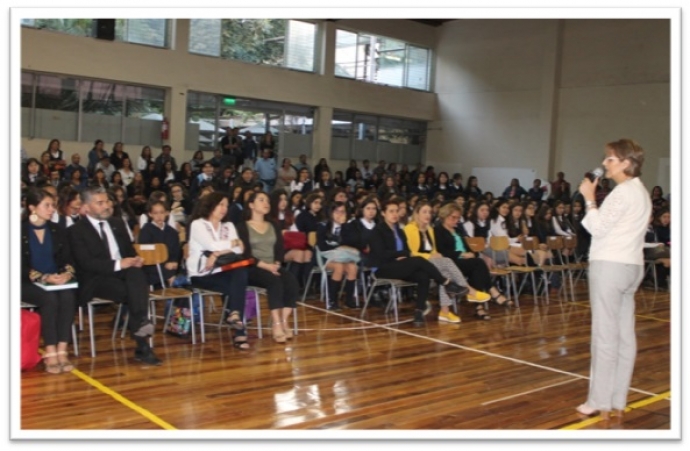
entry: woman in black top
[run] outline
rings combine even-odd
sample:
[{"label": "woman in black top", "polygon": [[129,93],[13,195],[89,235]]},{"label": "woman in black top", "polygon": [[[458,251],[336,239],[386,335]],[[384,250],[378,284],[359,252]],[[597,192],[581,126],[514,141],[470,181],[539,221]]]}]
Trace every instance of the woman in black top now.
[{"label": "woman in black top", "polygon": [[370,195],[363,200],[359,207],[356,215],[356,219],[345,224],[342,229],[342,244],[356,249],[360,251],[361,262],[364,267],[370,267],[370,242],[373,235],[373,230],[377,223],[378,211],[378,205],[376,196]]},{"label": "woman in black top", "polygon": [[275,342],[283,343],[288,339],[293,337],[293,332],[289,325],[289,320],[299,296],[299,289],[297,281],[293,275],[280,266],[284,261],[284,251],[282,234],[278,227],[268,219],[271,206],[269,196],[263,192],[254,192],[247,200],[247,220],[238,224],[237,233],[244,246],[244,258],[256,258],[256,265],[248,267],[248,281],[249,285],[266,288],[269,307],[271,311],[272,325],[272,335]]},{"label": "woman in black top", "polygon": [[318,228],[318,224],[322,219],[322,198],[318,193],[313,193],[308,195],[305,201],[305,209],[296,217],[295,224],[298,230],[298,231],[306,233],[307,235],[311,232],[316,232]]},{"label": "woman in black top", "polygon": [[113,146],[112,152],[110,156],[110,161],[113,166],[118,170],[122,168],[122,162],[125,158],[129,158],[129,156],[123,149],[123,142],[116,142]]},{"label": "woman in black top", "polygon": [[42,174],[41,166],[42,166],[36,158],[29,158],[23,170],[23,174],[22,179],[27,186],[37,186],[41,185],[46,182],[47,178]]},{"label": "woman in black top", "polygon": [[398,225],[398,200],[388,200],[383,203],[382,210],[383,220],[375,227],[371,242],[371,258],[372,270],[378,278],[391,278],[409,281],[417,284],[417,297],[415,303],[414,324],[418,326],[425,324],[424,313],[429,292],[430,279],[435,280],[440,286],[444,286],[449,295],[461,293],[466,291],[449,279],[444,277],[435,266],[422,257],[411,257],[405,233]]},{"label": "woman in black top", "polygon": [[180,170],[176,176],[177,181],[184,185],[188,191],[190,190],[194,177],[193,169],[189,162],[184,162],[181,166]]},{"label": "woman in black top", "polygon": [[481,197],[482,191],[478,186],[478,181],[476,176],[470,176],[467,180],[467,184],[464,192],[465,196],[475,198]]},{"label": "woman in black top", "polygon": [[326,159],[322,157],[319,161],[319,163],[315,166],[314,171],[314,180],[316,181],[320,181],[321,179],[321,173],[324,171],[328,171],[330,174],[330,167],[329,167]]},{"label": "woman in black top", "polygon": [[378,196],[382,199],[386,199],[392,196],[396,196],[400,195],[400,189],[396,186],[394,177],[389,175],[385,177],[383,184],[378,188],[377,192]]},{"label": "woman in black top", "polygon": [[75,367],[68,359],[68,344],[70,339],[76,304],[76,289],[66,289],[47,291],[34,284],[63,285],[75,281],[75,272],[69,247],[66,232],[50,220],[55,210],[55,199],[47,192],[37,188],[30,188],[25,199],[29,216],[23,220],[21,225],[22,261],[22,275],[21,292],[22,300],[37,306],[41,317],[41,333],[45,347],[44,361],[46,372],[53,374],[72,371]]},{"label": "woman in black top", "polygon": [[318,249],[326,259],[326,269],[333,271],[328,281],[328,298],[327,309],[332,310],[340,310],[338,299],[337,295],[344,275],[346,277],[345,290],[345,304],[350,308],[355,308],[354,291],[358,268],[357,264],[360,259],[358,249],[343,244],[342,230],[348,219],[346,204],[342,202],[334,202],[329,209],[329,221],[318,224],[317,235],[317,245]]},{"label": "woman in black top", "polygon": [[461,209],[456,204],[448,203],[439,210],[439,224],[434,227],[436,242],[436,247],[439,253],[453,261],[467,279],[470,286],[490,294],[492,300],[501,306],[512,307],[515,303],[507,300],[497,287],[491,283],[491,278],[488,265],[472,251],[463,239],[461,235],[456,232],[456,224],[461,216]]}]

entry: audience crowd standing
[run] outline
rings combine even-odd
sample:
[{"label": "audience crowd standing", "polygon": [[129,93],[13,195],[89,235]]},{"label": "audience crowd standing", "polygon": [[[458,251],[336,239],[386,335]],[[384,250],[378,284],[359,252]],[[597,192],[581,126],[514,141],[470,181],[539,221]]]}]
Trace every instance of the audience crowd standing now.
[{"label": "audience crowd standing", "polygon": [[[519,245],[525,237],[536,236],[543,245],[549,236],[576,236],[579,247],[565,258],[587,260],[589,234],[583,226],[583,200],[560,171],[548,190],[538,178],[525,190],[518,179],[511,179],[500,198],[482,190],[478,177],[444,173],[418,164],[411,170],[403,164],[351,160],[346,172],[333,171],[324,157],[312,168],[304,154],[293,164],[291,158],[278,159],[276,142],[270,132],[256,140],[249,132],[240,137],[238,129],[228,128],[228,135],[212,155],[198,150],[189,161],[178,164],[166,144],[158,156],[146,145],[138,152],[117,141],[109,154],[103,141],[96,140],[83,167],[79,154],[64,152],[55,138],[40,159],[26,158],[22,163],[23,251],[23,301],[35,304],[49,317],[43,332],[47,348],[46,367],[51,374],[73,369],[65,352],[69,338],[63,323],[65,312],[46,309],[49,297],[30,283],[38,278],[63,283],[75,278],[80,284],[76,292],[67,290],[56,296],[72,299],[65,307],[72,310],[99,294],[128,304],[130,331],[137,345],[135,359],[150,364],[161,364],[146,340],[154,331],[146,315],[149,284],[159,276],[144,271],[131,243],[166,243],[170,257],[162,269],[166,285],[172,285],[178,275],[185,275],[198,285],[229,295],[227,322],[233,330],[233,344],[239,349],[250,349],[245,328],[244,292],[248,283],[267,288],[275,342],[283,343],[293,335],[287,321],[316,261],[318,249],[331,273],[327,286],[329,309],[340,310],[339,293],[344,292],[344,307],[355,308],[354,289],[358,274],[365,267],[376,276],[405,276],[417,283],[414,319],[418,325],[432,311],[428,297],[430,279],[438,282],[441,305],[440,322],[460,322],[459,317],[449,311],[450,296],[464,294],[477,305],[475,317],[488,320],[488,302],[511,308],[500,285],[489,277],[489,269],[506,264],[541,265],[554,258],[545,246],[528,253]],[[655,251],[661,288],[667,286],[666,278],[670,273],[670,208],[660,186],[655,186],[650,194],[654,210],[647,241],[660,243],[667,252]],[[464,237],[507,236],[511,244],[507,260],[494,259],[490,251],[472,253]],[[228,253],[255,259],[255,267],[227,272],[213,272],[215,261]],[[605,178],[595,192],[598,205],[612,189]],[[50,246],[61,246],[61,254],[52,253],[55,260],[42,265],[37,256],[48,255]],[[190,257],[183,259],[179,230],[185,230]],[[315,232],[315,243],[306,243],[305,235]]]}]

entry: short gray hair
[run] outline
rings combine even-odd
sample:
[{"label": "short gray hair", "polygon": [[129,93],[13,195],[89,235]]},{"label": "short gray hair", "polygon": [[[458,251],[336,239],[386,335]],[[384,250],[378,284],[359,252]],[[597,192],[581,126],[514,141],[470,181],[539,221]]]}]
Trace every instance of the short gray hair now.
[{"label": "short gray hair", "polygon": [[88,187],[81,191],[81,196],[82,202],[86,204],[90,203],[92,197],[97,194],[108,194],[105,188],[101,186],[92,186]]}]

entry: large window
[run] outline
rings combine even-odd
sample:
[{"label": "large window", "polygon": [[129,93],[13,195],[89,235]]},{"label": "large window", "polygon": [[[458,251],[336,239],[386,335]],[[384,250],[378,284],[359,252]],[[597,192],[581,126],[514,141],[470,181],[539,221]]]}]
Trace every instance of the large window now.
[{"label": "large window", "polygon": [[258,142],[265,133],[270,132],[276,144],[275,148],[281,157],[294,157],[302,154],[311,155],[313,119],[313,108],[299,105],[252,99],[240,99],[230,95],[224,95],[188,92],[185,150],[193,150],[212,151],[218,148],[220,141],[226,134],[225,127],[238,127],[241,137],[251,136]]},{"label": "large window", "polygon": [[337,110],[333,113],[332,124],[331,153],[332,159],[347,160],[354,159],[359,160],[368,159],[372,161],[384,160],[388,163],[416,164],[422,160],[426,131],[426,123],[395,118],[367,115]]},{"label": "large window", "polygon": [[350,78],[373,83],[424,90],[429,90],[430,53],[428,49],[416,46],[397,40],[379,36],[357,33],[338,29],[336,35],[335,76]]},{"label": "large window", "polygon": [[316,25],[308,22],[282,19],[191,19],[190,26],[189,52],[252,63],[279,66],[306,71],[314,71],[314,58],[316,31]]},{"label": "large window", "polygon": [[[115,39],[119,41],[161,47],[169,47],[170,35],[170,19],[115,19]],[[80,36],[95,37],[96,19],[22,19],[22,25]]]},{"label": "large window", "polygon": [[91,142],[97,139],[103,139],[106,143],[119,141],[130,144],[158,146],[162,144],[160,136],[161,122],[163,117],[165,93],[163,89],[118,84],[111,82],[22,72],[22,136],[33,138],[55,138],[72,141]]}]

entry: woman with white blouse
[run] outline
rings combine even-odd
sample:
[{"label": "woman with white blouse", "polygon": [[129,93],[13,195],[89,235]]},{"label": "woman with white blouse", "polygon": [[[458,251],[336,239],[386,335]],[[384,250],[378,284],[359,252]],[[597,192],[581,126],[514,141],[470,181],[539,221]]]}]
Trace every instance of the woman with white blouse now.
[{"label": "woman with white blouse", "polygon": [[122,178],[122,186],[126,188],[131,184],[134,178],[135,173],[132,168],[131,161],[128,156],[122,160],[122,167],[118,171]]},{"label": "woman with white blouse", "polygon": [[[510,263],[523,266],[528,265],[534,266],[535,262],[540,266],[549,256],[548,252],[541,250],[535,250],[533,254],[528,253],[522,246],[522,239],[526,238],[522,234],[515,237],[510,237],[507,228],[506,219],[510,211],[509,201],[501,200],[495,205],[490,214],[490,225],[489,236],[503,236],[508,237],[510,244],[508,255],[508,259]],[[534,261],[529,261],[531,257]]]},{"label": "woman with white blouse", "polygon": [[640,178],[645,151],[636,143],[628,139],[620,139],[605,146],[604,177],[614,180],[617,185],[597,208],[595,191],[599,178],[592,181],[585,177],[578,189],[586,201],[586,214],[581,224],[590,232],[592,239],[589,256],[589,284],[592,325],[591,362],[589,392],[586,402],[576,408],[577,412],[587,416],[599,413],[604,420],[608,420],[612,409],[617,417],[621,417],[625,408],[636,357],[635,312],[635,293],[644,275],[644,242],[648,220],[652,210],[651,201]]},{"label": "woman with white blouse", "polygon": [[229,312],[226,321],[235,332],[233,339],[234,346],[240,349],[249,349],[243,317],[245,305],[245,293],[248,281],[248,273],[246,268],[238,268],[228,271],[213,273],[215,263],[220,256],[231,253],[242,255],[244,251],[244,247],[232,222],[222,222],[228,211],[228,199],[222,192],[213,192],[201,199],[194,213],[190,219],[190,231],[188,239],[189,247],[188,257],[186,261],[187,271],[193,286],[201,288],[220,292],[229,298],[228,304]]}]

